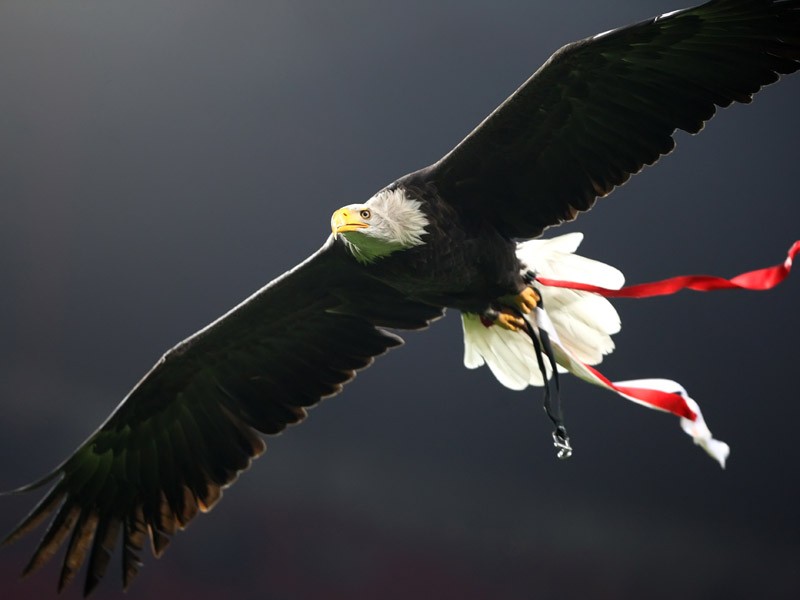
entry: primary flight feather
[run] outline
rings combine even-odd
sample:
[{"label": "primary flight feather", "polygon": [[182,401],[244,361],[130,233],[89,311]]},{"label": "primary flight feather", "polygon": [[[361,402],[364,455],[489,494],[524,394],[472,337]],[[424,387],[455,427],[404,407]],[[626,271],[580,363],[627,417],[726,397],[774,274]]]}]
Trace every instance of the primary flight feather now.
[{"label": "primary flight feather", "polygon": [[[75,453],[45,478],[15,491],[28,491],[52,482],[49,493],[5,540],[14,542],[51,517],[48,528],[24,572],[36,569],[67,544],[58,584],[61,590],[88,560],[84,592],[88,595],[105,574],[112,553],[122,537],[123,585],[127,588],[139,570],[141,549],[149,538],[155,556],[161,555],[173,534],[218,501],[222,492],[266,447],[259,433],[274,434],[305,417],[307,408],[340,391],[356,372],[403,341],[388,329],[424,329],[448,307],[462,311],[468,367],[488,365],[504,385],[517,389],[530,385],[545,385],[556,367],[605,386],[592,367],[611,351],[620,320],[608,302],[590,292],[535,285],[537,275],[614,289],[623,285],[617,270],[573,254],[581,238],[567,235],[550,242],[517,243],[578,215],[643,168],[673,149],[676,128],[696,134],[720,106],[749,101],[760,88],[800,69],[800,0],[716,0],[564,46],[456,147],[435,164],[402,177],[364,202],[337,209],[331,220],[332,235],[317,253],[166,353],[135,386],[106,421]],[[681,415],[695,440],[723,464],[728,447],[711,437],[695,403],[689,399],[683,408],[665,408]],[[549,338],[557,365],[544,364],[529,338]],[[636,398],[636,386],[608,383],[616,392]]]}]

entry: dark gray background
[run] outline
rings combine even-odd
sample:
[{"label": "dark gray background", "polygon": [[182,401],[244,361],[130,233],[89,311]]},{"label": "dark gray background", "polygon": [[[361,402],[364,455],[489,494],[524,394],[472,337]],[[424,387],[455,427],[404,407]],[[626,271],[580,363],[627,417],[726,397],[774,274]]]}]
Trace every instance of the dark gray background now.
[{"label": "dark gray background", "polygon": [[[0,12],[0,490],[15,487],[45,473],[85,439],[162,352],[316,249],[329,233],[329,215],[341,205],[365,200],[388,182],[443,155],[563,43],[684,6],[681,0],[526,2],[288,2],[2,0]],[[505,598],[792,598],[800,585],[796,424],[800,415],[797,375],[800,276],[771,292],[698,294],[616,303],[624,320],[617,351],[601,367],[610,378],[661,376],[677,379],[699,400],[713,431],[733,448],[724,472],[681,432],[676,418],[641,408],[581,382],[567,381],[564,401],[576,456],[565,464],[555,459],[538,390],[514,393],[499,386],[487,370],[464,370],[459,319],[455,312],[361,375],[341,396],[324,402],[306,423],[269,442],[270,450],[226,495],[210,517],[199,517],[159,562],[150,557],[127,598]],[[797,184],[800,76],[763,91],[753,106],[724,110],[697,139],[679,135],[679,149],[567,228],[586,232],[583,253],[619,266],[631,283],[695,271],[726,275],[779,262],[800,231]],[[20,584],[16,579],[35,542],[32,538],[0,552],[0,594],[5,598],[50,598],[55,589],[56,565]],[[9,530],[36,498],[0,498],[0,530]],[[96,598],[119,597],[116,553],[113,571]]]}]

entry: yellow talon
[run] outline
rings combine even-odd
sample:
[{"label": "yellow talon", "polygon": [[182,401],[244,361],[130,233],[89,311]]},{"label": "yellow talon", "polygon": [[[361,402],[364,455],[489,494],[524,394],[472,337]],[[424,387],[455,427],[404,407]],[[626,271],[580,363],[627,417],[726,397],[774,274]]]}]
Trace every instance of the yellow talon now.
[{"label": "yellow talon", "polygon": [[510,331],[518,331],[525,328],[525,323],[523,318],[508,312],[500,312],[495,320],[495,324]]},{"label": "yellow talon", "polygon": [[514,302],[517,307],[522,313],[527,314],[531,312],[538,304],[540,300],[539,294],[531,287],[525,287],[518,295],[514,297]]}]

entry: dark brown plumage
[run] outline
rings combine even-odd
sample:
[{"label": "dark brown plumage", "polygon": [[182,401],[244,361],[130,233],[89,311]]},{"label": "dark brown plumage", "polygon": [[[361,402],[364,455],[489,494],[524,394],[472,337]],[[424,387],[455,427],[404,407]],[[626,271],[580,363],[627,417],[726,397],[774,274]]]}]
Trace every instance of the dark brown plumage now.
[{"label": "dark brown plumage", "polygon": [[[69,583],[88,556],[90,562],[84,591],[88,595],[103,576],[120,533],[123,537],[123,584],[126,589],[137,573],[143,544],[149,537],[156,557],[164,551],[172,534],[184,527],[198,512],[212,509],[224,490],[267,447],[255,430],[272,435],[305,418],[305,408],[341,391],[342,385],[381,354],[403,343],[399,337],[381,328],[421,329],[442,313],[441,308],[411,302],[364,275],[338,245],[329,242],[320,251],[215,322],[170,350],[126,397],[107,421],[63,464],[43,480],[16,491],[35,489],[57,477],[59,482],[4,542],[9,543],[28,533],[54,512],[55,516],[24,573],[29,573],[46,563],[64,542],[69,541],[59,580],[59,590]],[[363,292],[354,298],[351,289]]]}]

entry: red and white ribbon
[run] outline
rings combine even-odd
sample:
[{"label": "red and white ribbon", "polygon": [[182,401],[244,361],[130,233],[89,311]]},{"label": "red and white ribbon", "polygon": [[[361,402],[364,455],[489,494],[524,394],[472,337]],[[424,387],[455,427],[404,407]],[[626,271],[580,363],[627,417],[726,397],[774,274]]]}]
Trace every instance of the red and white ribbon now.
[{"label": "red and white ribbon", "polygon": [[594,368],[581,362],[561,343],[555,328],[544,309],[537,308],[534,315],[537,328],[546,332],[550,338],[556,361],[574,375],[592,384],[612,390],[622,397],[647,407],[673,413],[681,418],[681,426],[687,434],[724,468],[730,449],[727,444],[714,438],[706,424],[698,405],[677,382],[665,379],[645,379],[615,382],[611,381]]},{"label": "red and white ribbon", "polygon": [[[681,425],[686,433],[724,468],[730,450],[727,444],[713,438],[698,405],[677,382],[664,379],[647,379],[613,382],[592,367],[581,362],[560,342],[557,332],[546,312],[541,308],[537,308],[534,315],[536,326],[549,334],[557,362],[572,373],[588,382],[611,390],[627,399],[651,408],[673,413],[681,418]],[[744,273],[729,279],[704,275],[681,276],[654,282],[612,289],[576,282],[537,277],[536,282],[541,285],[574,289],[596,293],[606,297],[629,297],[640,298],[672,294],[684,289],[707,291],[727,289],[768,290],[781,283],[789,274],[794,257],[800,252],[800,240],[792,245],[784,262],[778,265]]]}]

